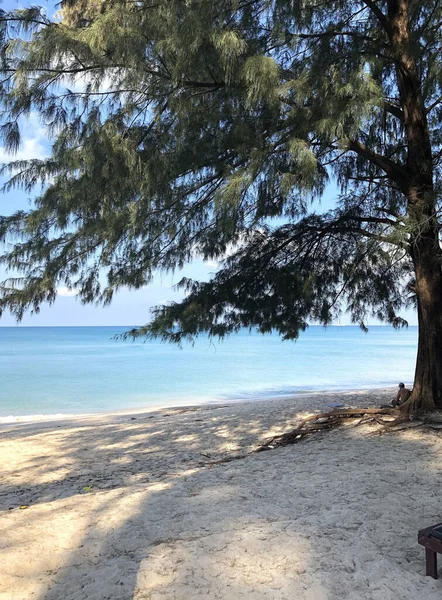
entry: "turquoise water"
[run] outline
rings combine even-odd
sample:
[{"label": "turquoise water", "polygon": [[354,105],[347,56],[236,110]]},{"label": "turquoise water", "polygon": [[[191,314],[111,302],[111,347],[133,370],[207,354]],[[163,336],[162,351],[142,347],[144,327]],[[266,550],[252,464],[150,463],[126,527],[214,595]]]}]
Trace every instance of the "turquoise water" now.
[{"label": "turquoise water", "polygon": [[372,327],[366,335],[357,327],[311,327],[295,342],[284,342],[276,335],[264,336],[242,332],[222,342],[210,343],[206,338],[198,340],[194,346],[186,345],[182,349],[156,341],[123,342],[113,339],[115,335],[125,331],[126,327],[0,327],[0,416],[47,414],[74,414],[127,409],[161,404],[196,403],[207,401],[265,397],[320,390],[336,390],[392,386],[401,381],[410,383],[413,379],[417,340],[417,327],[397,331],[387,327]]}]

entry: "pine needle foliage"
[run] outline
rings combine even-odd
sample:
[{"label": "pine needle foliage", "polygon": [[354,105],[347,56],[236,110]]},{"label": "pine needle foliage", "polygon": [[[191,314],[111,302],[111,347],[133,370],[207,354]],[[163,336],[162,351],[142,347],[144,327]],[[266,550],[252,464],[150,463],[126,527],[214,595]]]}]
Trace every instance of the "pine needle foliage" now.
[{"label": "pine needle foliage", "polygon": [[[10,162],[2,171],[10,174],[5,189],[43,187],[31,210],[0,218],[0,236],[6,247],[0,261],[19,275],[1,284],[0,311],[9,310],[20,320],[27,310],[38,312],[43,302],[54,302],[58,286],[75,289],[82,302],[109,303],[119,287],[139,288],[149,282],[156,271],[177,270],[196,257],[222,261],[220,270],[210,282],[181,281],[188,294],[183,301],[156,308],[152,322],[129,333],[179,342],[203,332],[220,337],[246,326],[265,333],[276,329],[284,338],[295,339],[311,319],[327,325],[345,309],[362,328],[370,314],[397,327],[405,324],[399,310],[415,300],[412,244],[439,218],[440,198],[442,90],[442,3],[386,0],[159,0],[64,0],[59,23],[50,21],[38,7],[2,14],[2,141],[13,152],[20,146],[20,118],[36,110],[54,140],[49,159]],[[413,156],[400,80],[404,52],[410,55],[421,86],[416,93],[425,109],[432,151],[427,160],[433,188],[426,194],[431,211],[409,206]],[[392,16],[401,3],[407,7],[408,47],[395,46]],[[341,188],[334,210],[321,214],[315,207],[330,180]]]}]

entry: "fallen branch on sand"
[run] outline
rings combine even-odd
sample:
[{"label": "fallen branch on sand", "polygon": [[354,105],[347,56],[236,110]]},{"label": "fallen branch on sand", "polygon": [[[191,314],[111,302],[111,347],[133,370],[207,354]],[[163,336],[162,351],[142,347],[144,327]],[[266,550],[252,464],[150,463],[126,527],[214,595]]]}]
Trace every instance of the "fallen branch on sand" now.
[{"label": "fallen branch on sand", "polygon": [[[423,426],[435,432],[442,431],[442,415],[438,413],[428,413],[417,419],[400,414],[396,408],[361,408],[354,408],[336,409],[328,412],[312,414],[300,421],[295,428],[283,434],[271,438],[251,452],[227,456],[204,463],[204,466],[211,466],[226,463],[245,458],[255,453],[269,450],[296,443],[308,436],[321,431],[328,430],[346,423],[353,422],[353,426],[370,423],[377,423],[383,427],[377,430],[379,434]],[[210,454],[200,453],[204,457],[212,459]]]},{"label": "fallen branch on sand", "polygon": [[257,448],[254,452],[260,452],[295,443],[307,436],[317,432],[333,428],[353,419],[360,419],[355,425],[359,425],[363,423],[374,422],[384,426],[384,430],[393,430],[396,426],[401,425],[401,429],[408,427],[414,427],[423,423],[410,421],[409,417],[400,416],[396,417],[396,411],[391,408],[349,408],[311,415],[302,420],[295,428],[281,435],[273,437]]}]

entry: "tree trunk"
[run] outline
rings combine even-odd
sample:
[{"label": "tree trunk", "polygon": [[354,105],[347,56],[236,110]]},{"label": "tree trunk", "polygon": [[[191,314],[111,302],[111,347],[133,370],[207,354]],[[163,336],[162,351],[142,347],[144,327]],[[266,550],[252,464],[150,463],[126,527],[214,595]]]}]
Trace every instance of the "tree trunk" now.
[{"label": "tree trunk", "polygon": [[396,61],[396,72],[400,103],[404,117],[403,121],[407,144],[407,175],[404,180],[397,182],[407,199],[410,233],[410,250],[415,272],[415,290],[417,302],[419,333],[417,359],[413,392],[409,401],[400,409],[404,412],[413,412],[417,410],[433,410],[442,406],[442,255],[439,240],[439,226],[435,208],[436,200],[434,191],[433,172],[432,147],[422,91],[422,84],[417,66],[417,57],[416,48],[411,41],[410,26],[410,0],[388,0],[388,33]]},{"label": "tree trunk", "polygon": [[413,391],[410,400],[400,409],[404,412],[414,412],[420,410],[434,410],[442,407],[442,276],[438,235],[436,227],[431,227],[419,235],[412,245],[411,251],[415,269],[418,322],[418,350]]}]

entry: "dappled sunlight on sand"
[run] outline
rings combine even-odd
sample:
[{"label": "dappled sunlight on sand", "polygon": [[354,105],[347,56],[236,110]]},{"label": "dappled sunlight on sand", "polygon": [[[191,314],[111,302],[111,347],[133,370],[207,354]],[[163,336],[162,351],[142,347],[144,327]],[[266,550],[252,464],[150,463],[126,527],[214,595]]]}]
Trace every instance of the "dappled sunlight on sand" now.
[{"label": "dappled sunlight on sand", "polygon": [[[265,585],[270,593],[281,593],[284,580],[286,584],[297,574],[305,572],[308,565],[310,554],[309,545],[299,536],[287,536],[282,531],[279,539],[275,539],[266,522],[257,520],[253,527],[248,527],[239,522],[224,523],[224,531],[207,532],[196,539],[189,539],[176,543],[165,542],[154,548],[149,557],[141,562],[137,579],[137,588],[148,593],[161,592],[165,594],[168,587],[179,589],[183,597],[191,598],[195,594],[212,598],[222,597],[229,598],[241,597],[245,590],[249,590],[250,598],[262,597],[259,591],[260,586]],[[198,551],[199,559],[195,562],[195,551]]]},{"label": "dappled sunlight on sand", "polygon": [[[94,419],[51,426],[4,428],[0,438],[1,473],[0,554],[2,581],[1,600],[158,600],[162,599],[277,600],[417,600],[440,600],[441,584],[425,577],[423,553],[415,540],[417,529],[442,519],[438,481],[442,472],[442,437],[414,430],[380,436],[377,426],[347,426],[312,436],[299,444],[259,454],[248,454],[265,439],[294,427],[300,418],[296,406],[290,399],[170,412],[118,417],[109,423]],[[228,462],[236,454],[245,458]]]}]

